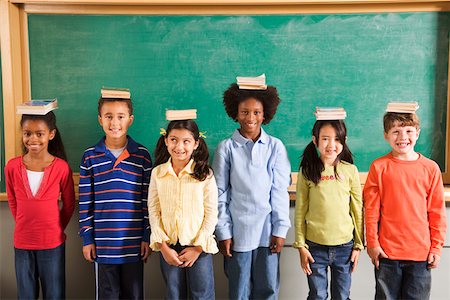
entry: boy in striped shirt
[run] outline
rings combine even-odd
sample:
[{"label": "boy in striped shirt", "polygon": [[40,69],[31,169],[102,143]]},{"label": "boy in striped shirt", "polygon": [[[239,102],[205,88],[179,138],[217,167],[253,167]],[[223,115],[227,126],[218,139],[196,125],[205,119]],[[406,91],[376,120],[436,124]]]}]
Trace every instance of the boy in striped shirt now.
[{"label": "boy in striped shirt", "polygon": [[127,131],[133,120],[133,107],[130,99],[117,98],[100,98],[98,104],[98,120],[106,135],[94,146],[86,149],[82,158],[80,168],[79,197],[80,235],[83,240],[83,256],[90,262],[95,262],[96,282],[96,299],[143,299],[143,265],[150,253],[149,244],[149,226],[147,204],[147,198],[149,179],[151,168],[151,160],[148,150],[127,136]]}]

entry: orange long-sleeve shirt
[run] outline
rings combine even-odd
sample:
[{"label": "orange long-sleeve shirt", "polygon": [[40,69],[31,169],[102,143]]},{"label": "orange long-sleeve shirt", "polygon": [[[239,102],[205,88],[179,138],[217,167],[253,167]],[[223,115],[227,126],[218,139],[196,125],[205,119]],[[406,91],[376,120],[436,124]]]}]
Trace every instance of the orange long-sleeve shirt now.
[{"label": "orange long-sleeve shirt", "polygon": [[433,161],[420,155],[416,161],[407,161],[396,159],[390,153],[375,160],[371,165],[363,193],[364,203],[367,247],[371,248],[380,246],[390,259],[399,260],[426,261],[429,253],[441,254],[446,232],[446,220],[443,183],[440,170],[437,164]]}]

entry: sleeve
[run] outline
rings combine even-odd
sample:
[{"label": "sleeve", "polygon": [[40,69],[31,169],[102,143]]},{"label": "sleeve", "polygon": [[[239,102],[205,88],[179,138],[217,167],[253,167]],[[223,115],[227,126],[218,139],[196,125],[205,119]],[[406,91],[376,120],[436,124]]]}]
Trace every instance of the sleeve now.
[{"label": "sleeve", "polygon": [[143,218],[144,222],[143,227],[144,228],[142,242],[150,242],[150,226],[149,222],[148,201],[148,195],[150,178],[152,163],[149,152],[145,150],[144,161],[143,165],[144,167],[143,171],[142,186],[142,206]]},{"label": "sleeve", "polygon": [[214,232],[218,219],[218,191],[215,179],[211,173],[211,176],[206,179],[204,190],[204,217],[202,225],[200,230],[195,239],[193,243],[194,246],[202,246],[204,252],[211,252],[212,249],[217,249],[217,246],[213,236]]},{"label": "sleeve", "polygon": [[379,181],[377,171],[374,163],[372,163],[364,187],[363,191],[364,211],[366,232],[367,248],[373,248],[381,246],[379,242],[378,227],[380,219],[381,199]]},{"label": "sleeve", "polygon": [[94,187],[94,179],[92,174],[91,169],[88,164],[88,160],[85,158],[86,154],[85,154],[82,159],[80,166],[79,194],[79,226],[80,230],[79,233],[83,240],[83,246],[89,245],[95,243],[94,230],[94,210],[95,206]]},{"label": "sleeve", "polygon": [[298,173],[298,177],[296,187],[296,193],[295,216],[294,220],[295,228],[295,242],[293,243],[293,247],[298,248],[303,247],[307,248],[306,241],[306,214],[309,208],[309,187],[308,182],[302,173],[301,168]]},{"label": "sleeve", "polygon": [[288,189],[291,179],[291,168],[286,149],[283,144],[279,142],[276,155],[276,160],[273,169],[273,179],[270,198],[272,209],[272,235],[279,237],[286,238],[288,230],[291,226],[289,215],[289,196]]},{"label": "sleeve", "polygon": [[156,243],[161,243],[166,242],[170,240],[163,228],[162,223],[161,214],[161,210],[159,198],[156,181],[157,179],[155,170],[153,170],[151,176],[149,189],[148,196],[148,208],[149,220],[151,229],[150,240],[150,247],[155,251],[160,250]]},{"label": "sleeve", "polygon": [[66,170],[62,179],[60,183],[62,206],[60,212],[60,218],[62,227],[64,230],[67,226],[73,214],[75,207],[75,200],[74,185],[71,168],[66,163]]},{"label": "sleeve", "polygon": [[351,177],[350,188],[350,212],[352,219],[354,227],[354,249],[364,250],[364,233],[363,214],[363,210],[362,193],[359,175],[357,168],[353,164],[353,173]]},{"label": "sleeve", "polygon": [[11,163],[8,163],[5,168],[6,186],[6,190],[8,202],[9,207],[14,219],[15,220],[16,220],[17,208],[17,204],[15,192],[14,187],[14,179],[13,168],[11,167]]},{"label": "sleeve", "polygon": [[230,158],[224,153],[222,149],[224,144],[223,143],[218,146],[216,150],[213,163],[213,168],[218,190],[218,221],[215,232],[216,236],[219,241],[230,239],[233,237],[232,232],[233,232],[233,228],[231,216],[229,209],[229,205],[230,197],[229,193],[230,187]]},{"label": "sleeve", "polygon": [[434,174],[432,179],[431,177],[431,187],[430,192],[428,196],[427,203],[427,209],[431,242],[430,251],[428,252],[441,255],[442,250],[444,243],[447,228],[444,195],[444,189],[442,180],[441,173],[438,166],[436,165]]}]

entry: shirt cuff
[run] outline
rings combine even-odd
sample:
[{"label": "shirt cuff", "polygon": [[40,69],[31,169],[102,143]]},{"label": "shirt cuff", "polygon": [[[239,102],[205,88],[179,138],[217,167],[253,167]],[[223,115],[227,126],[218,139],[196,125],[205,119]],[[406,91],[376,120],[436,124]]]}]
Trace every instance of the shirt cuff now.
[{"label": "shirt cuff", "polygon": [[94,239],[93,235],[86,235],[82,237],[83,239],[83,246],[85,246],[90,245],[95,243],[95,239]]},{"label": "shirt cuff", "polygon": [[286,238],[288,231],[290,227],[288,226],[274,226],[272,230],[272,235],[277,237]]},{"label": "shirt cuff", "polygon": [[217,238],[218,241],[221,241],[230,239],[233,237],[232,232],[232,228],[231,226],[229,227],[225,227],[218,229],[216,228],[215,234]]},{"label": "shirt cuff", "polygon": [[217,244],[213,236],[209,236],[203,233],[200,233],[193,243],[194,246],[201,246],[203,252],[208,253],[214,254],[218,252]]},{"label": "shirt cuff", "polygon": [[160,248],[157,243],[161,243],[165,242],[170,241],[169,237],[159,228],[152,228],[152,231],[150,237],[150,248],[155,251],[159,251],[161,249]]}]

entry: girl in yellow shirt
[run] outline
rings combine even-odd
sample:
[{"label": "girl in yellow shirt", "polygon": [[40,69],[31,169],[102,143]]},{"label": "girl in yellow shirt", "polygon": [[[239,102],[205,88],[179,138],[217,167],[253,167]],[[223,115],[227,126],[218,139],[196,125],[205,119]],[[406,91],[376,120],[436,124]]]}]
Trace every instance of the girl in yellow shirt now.
[{"label": "girl in yellow shirt", "polygon": [[197,299],[214,299],[214,278],[212,257],[218,250],[213,234],[217,222],[218,210],[218,191],[212,171],[208,164],[209,155],[206,143],[200,135],[197,124],[192,120],[176,120],[169,123],[165,133],[158,141],[155,153],[155,166],[152,171],[149,190],[148,204],[151,229],[150,246],[153,250],[161,252],[160,260],[161,270],[167,287],[166,299],[184,299],[188,298]]},{"label": "girl in yellow shirt", "polygon": [[360,251],[363,247],[363,213],[361,188],[357,169],[353,162],[352,154],[346,144],[346,128],[343,120],[317,120],[312,131],[312,141],[304,150],[297,182],[297,196],[295,216],[295,242],[293,246],[299,249],[301,266],[308,279],[309,291],[308,299],[328,299],[328,267],[331,271],[331,299],[349,299],[351,282],[351,274],[356,268]]}]

